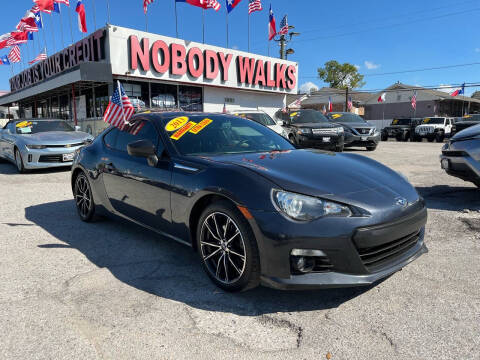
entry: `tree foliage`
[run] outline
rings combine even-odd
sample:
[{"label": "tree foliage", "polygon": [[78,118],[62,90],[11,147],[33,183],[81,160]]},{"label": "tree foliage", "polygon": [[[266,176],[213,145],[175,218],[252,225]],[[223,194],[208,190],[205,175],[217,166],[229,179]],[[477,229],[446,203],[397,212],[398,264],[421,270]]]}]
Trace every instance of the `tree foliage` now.
[{"label": "tree foliage", "polygon": [[363,80],[364,76],[359,73],[357,67],[349,63],[340,64],[340,63],[334,60],[332,60],[325,63],[324,67],[318,69],[318,74],[320,79],[329,84],[331,88],[344,89],[349,88],[351,89],[364,87],[365,83]]}]

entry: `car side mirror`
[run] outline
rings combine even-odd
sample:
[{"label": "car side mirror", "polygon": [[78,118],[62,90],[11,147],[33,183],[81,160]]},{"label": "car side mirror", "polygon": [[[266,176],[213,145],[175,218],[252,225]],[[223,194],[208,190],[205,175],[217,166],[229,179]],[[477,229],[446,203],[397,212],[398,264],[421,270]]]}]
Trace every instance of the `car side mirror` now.
[{"label": "car side mirror", "polygon": [[156,149],[152,142],[144,139],[145,140],[139,140],[131,143],[127,145],[127,151],[130,156],[146,158],[149,166],[155,167],[159,160],[156,153]]},{"label": "car side mirror", "polygon": [[81,131],[81,127],[77,125],[74,126],[75,131],[78,131],[76,132]]}]

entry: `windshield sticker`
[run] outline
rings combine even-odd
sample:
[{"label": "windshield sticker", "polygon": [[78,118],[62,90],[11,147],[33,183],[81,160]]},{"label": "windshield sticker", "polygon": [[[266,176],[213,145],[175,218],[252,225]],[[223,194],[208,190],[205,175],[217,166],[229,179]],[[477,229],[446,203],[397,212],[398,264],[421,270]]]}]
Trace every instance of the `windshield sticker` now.
[{"label": "windshield sticker", "polygon": [[298,112],[294,112],[290,114],[291,119],[292,118],[296,116],[297,114],[298,116]]},{"label": "windshield sticker", "polygon": [[185,116],[181,116],[183,117],[178,117],[169,121],[165,127],[165,130],[169,132],[172,132],[177,130],[181,128],[188,122],[189,118]]},{"label": "windshield sticker", "polygon": [[20,127],[22,128],[18,128],[21,134],[28,134],[32,132],[32,131],[31,127]]},{"label": "windshield sticker", "polygon": [[335,119],[339,118],[343,116],[342,114],[333,114],[331,115],[333,119]]},{"label": "windshield sticker", "polygon": [[174,140],[178,140],[186,134],[190,129],[196,125],[198,125],[194,122],[189,121],[185,126],[184,126],[173,134],[170,138]]},{"label": "windshield sticker", "polygon": [[17,129],[18,128],[23,128],[32,126],[32,122],[27,121],[23,121],[16,124]]},{"label": "windshield sticker", "polygon": [[429,123],[430,122],[430,118],[425,118],[423,122],[425,123]]},{"label": "windshield sticker", "polygon": [[464,118],[472,118],[472,116],[470,115],[465,115]]},{"label": "windshield sticker", "polygon": [[201,131],[211,123],[214,121],[208,118],[205,118],[197,124],[192,128],[191,128],[190,132],[194,134],[198,134]]},{"label": "windshield sticker", "polygon": [[399,123],[399,121],[400,120],[396,119],[394,121],[393,119],[392,125],[395,125]]}]

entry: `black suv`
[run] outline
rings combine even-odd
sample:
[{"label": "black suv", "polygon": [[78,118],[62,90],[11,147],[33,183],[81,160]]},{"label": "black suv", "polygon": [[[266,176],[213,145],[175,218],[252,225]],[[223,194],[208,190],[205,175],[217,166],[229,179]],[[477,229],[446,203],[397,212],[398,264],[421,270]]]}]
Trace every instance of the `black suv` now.
[{"label": "black suv", "polygon": [[344,131],[342,126],[330,123],[322,113],[318,111],[310,109],[304,109],[287,113],[282,116],[280,125],[284,127],[288,134],[289,140],[298,147],[318,148],[331,150],[339,152],[343,151],[344,145]]},{"label": "black suv", "polygon": [[369,151],[374,151],[381,139],[380,132],[377,131],[376,127],[370,124],[358,115],[347,112],[332,112],[327,115],[329,120],[334,123],[340,124],[344,129],[344,147],[365,147]]},{"label": "black suv", "polygon": [[389,127],[385,127],[382,131],[381,136],[381,140],[386,141],[390,138],[394,138],[398,141],[414,141],[415,139],[415,128],[422,123],[422,118],[402,118],[400,119],[394,119]]},{"label": "black suv", "polygon": [[465,116],[461,118],[457,118],[455,122],[455,126],[453,132],[457,133],[469,127],[480,124],[480,114],[472,114],[468,115],[465,115]]}]

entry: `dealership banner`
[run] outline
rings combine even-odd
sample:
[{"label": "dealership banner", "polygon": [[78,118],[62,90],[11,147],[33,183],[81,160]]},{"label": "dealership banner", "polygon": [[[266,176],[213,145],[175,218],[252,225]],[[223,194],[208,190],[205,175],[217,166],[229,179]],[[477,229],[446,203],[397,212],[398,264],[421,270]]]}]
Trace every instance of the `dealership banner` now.
[{"label": "dealership banner", "polygon": [[297,93],[298,85],[298,65],[294,62],[264,56],[167,37],[120,27],[112,26],[109,30],[109,40],[110,58],[113,75],[147,78],[202,85],[285,93]]}]

